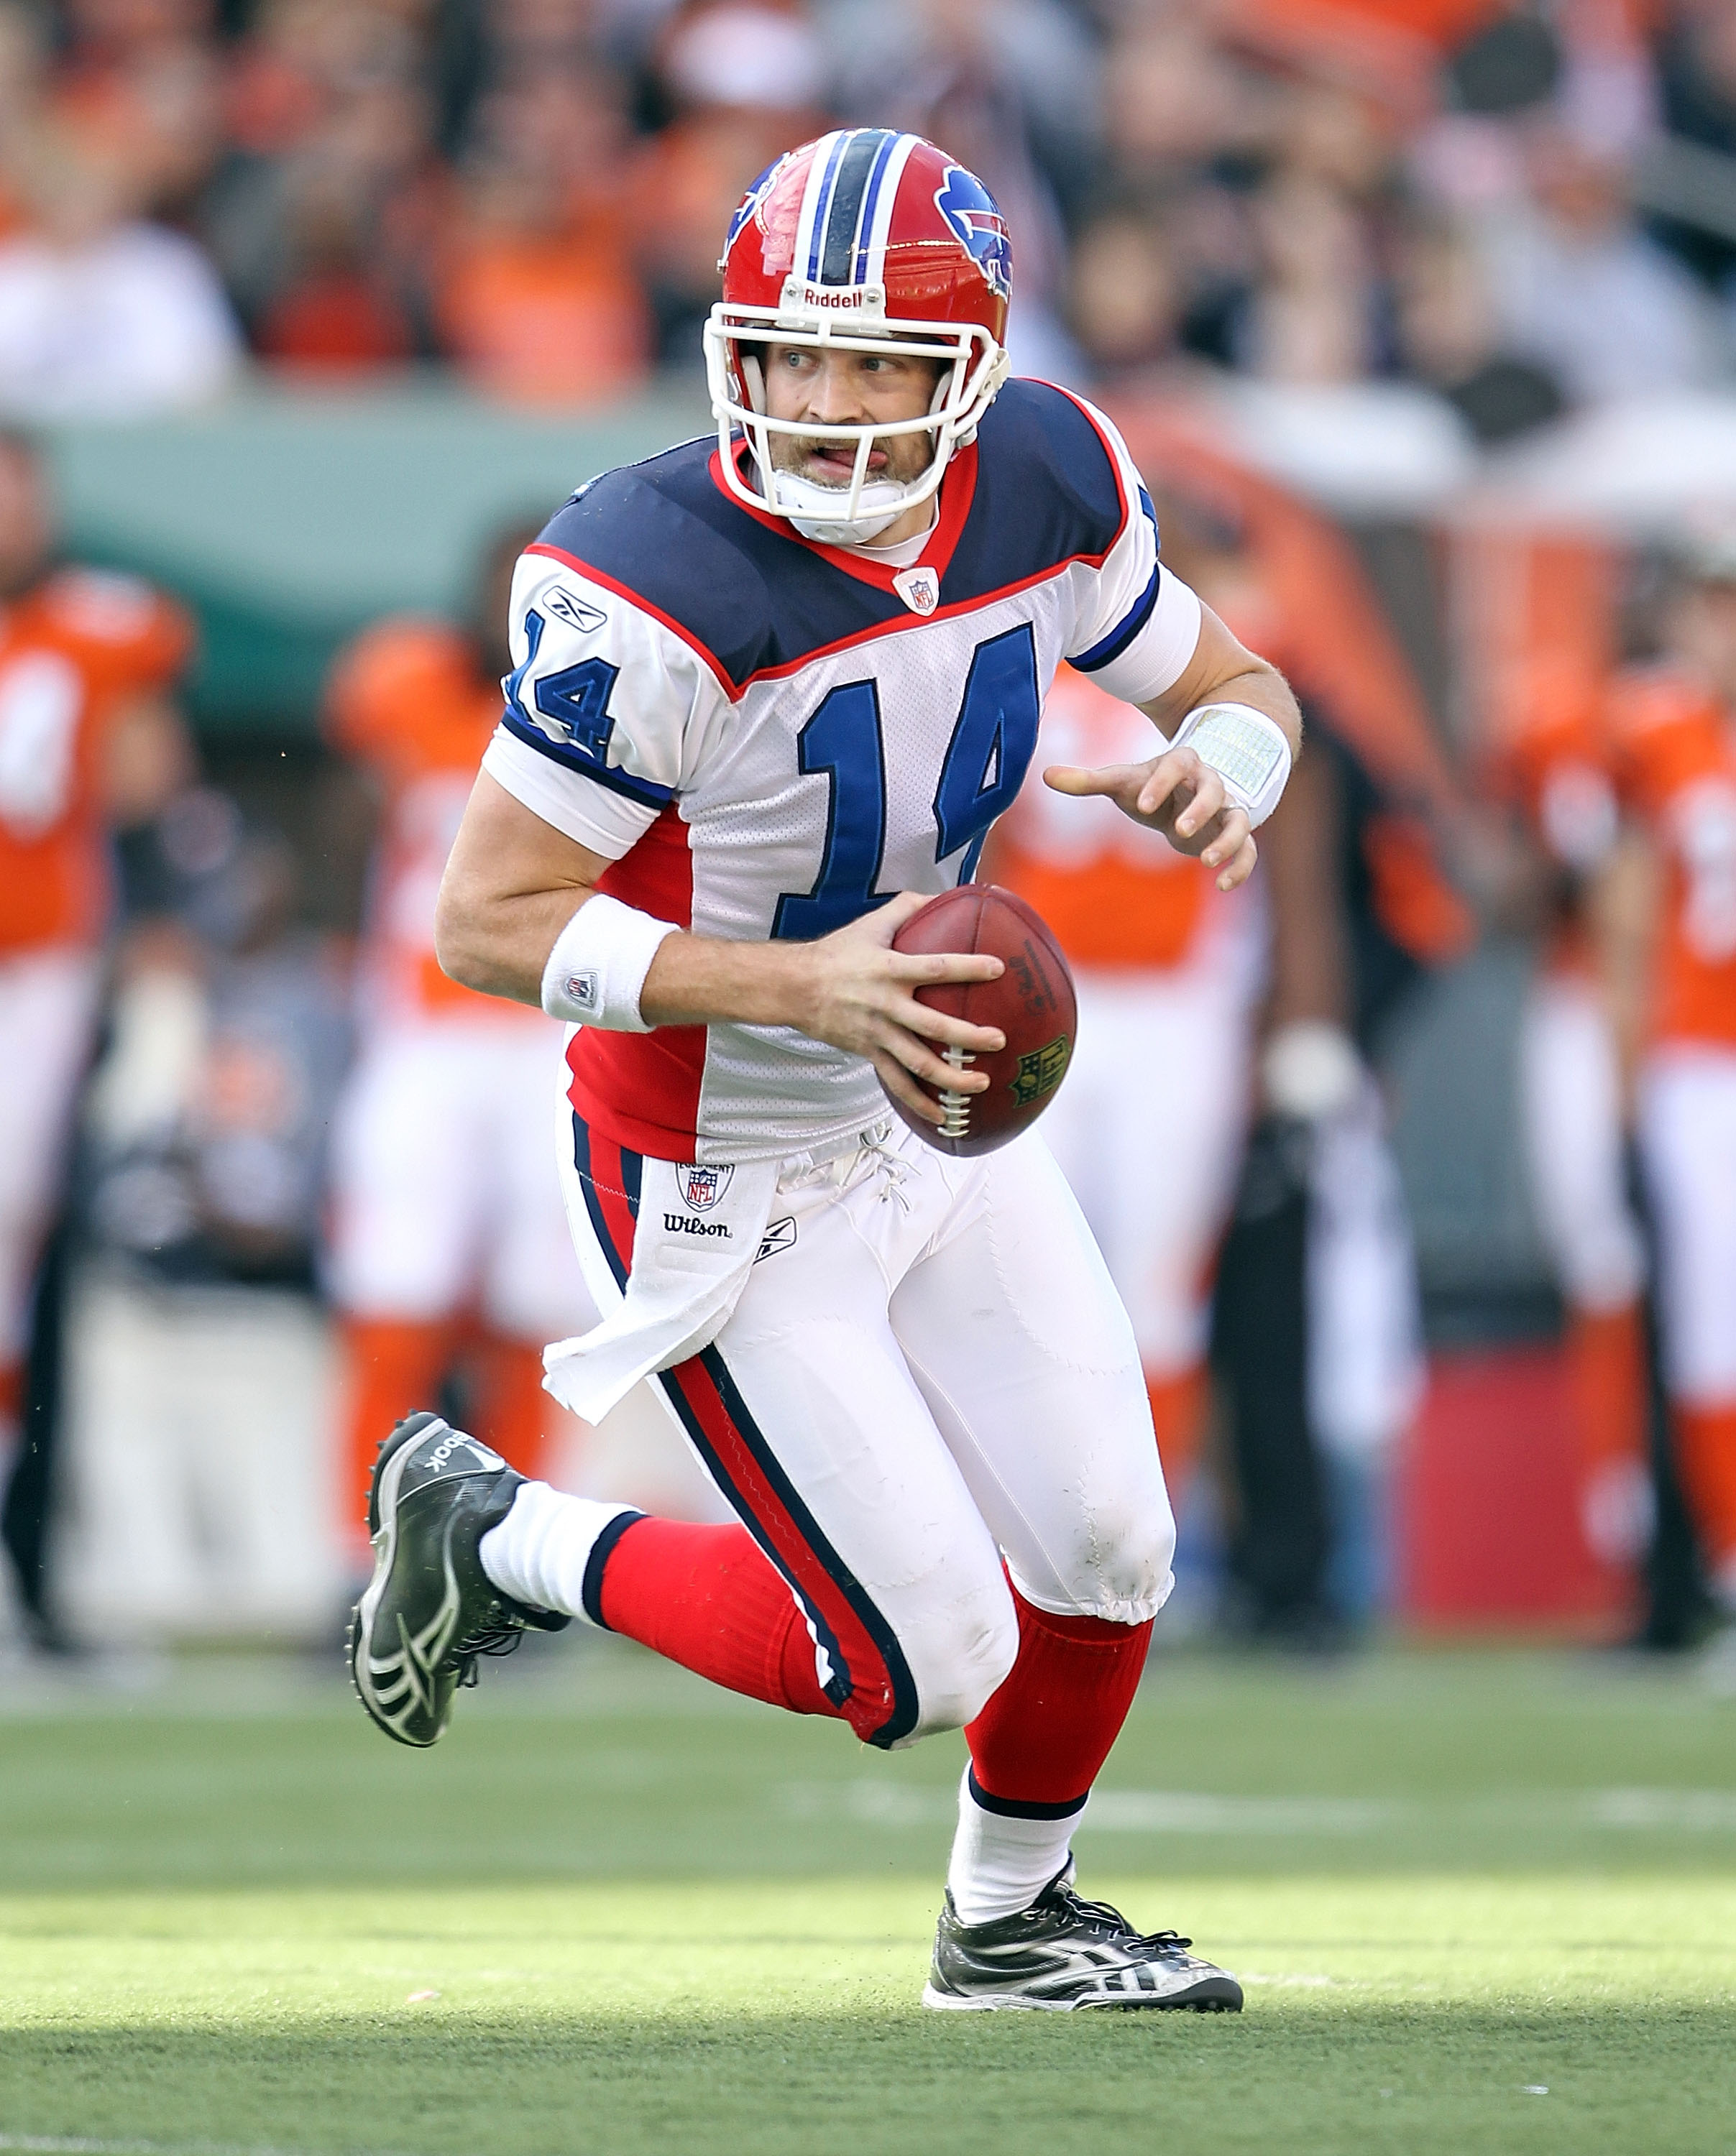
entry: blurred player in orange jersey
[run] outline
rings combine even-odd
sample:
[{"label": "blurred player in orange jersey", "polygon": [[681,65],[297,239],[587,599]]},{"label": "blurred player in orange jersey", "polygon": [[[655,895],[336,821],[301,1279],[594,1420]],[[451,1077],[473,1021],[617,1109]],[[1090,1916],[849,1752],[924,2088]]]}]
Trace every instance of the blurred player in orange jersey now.
[{"label": "blurred player in orange jersey", "polygon": [[559,1030],[538,1011],[473,993],[442,973],[433,950],[435,893],[482,754],[500,717],[510,576],[525,535],[516,531],[490,552],[475,619],[490,625],[485,637],[432,619],[398,618],[375,624],[341,654],[327,691],[327,738],[370,771],[382,794],[382,819],[359,969],[360,1052],[338,1118],[333,1161],[334,1207],[327,1279],[342,1318],[351,1370],[339,1507],[352,1532],[380,1439],[408,1399],[435,1398],[442,1378],[462,1363],[482,1395],[471,1407],[504,1454],[530,1475],[549,1475],[548,1443],[568,1425],[564,1412],[542,1391],[543,1342],[583,1327],[592,1307],[573,1251],[557,1181],[548,1172],[550,1080],[559,1058]]},{"label": "blurred player in orange jersey", "polygon": [[[1048,921],[1073,965],[1081,1016],[1069,1081],[1045,1114],[1044,1134],[1081,1205],[1135,1326],[1167,1483],[1179,1501],[1185,1491],[1201,1430],[1211,1262],[1233,1192],[1247,1118],[1251,1012],[1262,963],[1259,912],[1243,893],[1221,897],[1199,862],[1182,857],[1101,800],[1082,802],[1029,785],[995,835],[989,874],[1021,894]],[[1137,761],[1148,751],[1150,720],[1064,665],[1044,706],[1037,761],[1094,767]]]},{"label": "blurred player in orange jersey", "polygon": [[111,902],[109,834],[153,815],[190,773],[192,757],[170,693],[192,650],[192,626],[179,608],[136,579],[53,563],[54,522],[44,476],[33,448],[20,436],[0,434],[0,1481],[4,1480],[16,1435],[31,1290],[43,1235],[55,1207],[65,1147],[95,1022]]},{"label": "blurred player in orange jersey", "polygon": [[1623,880],[1616,844],[1620,819],[1604,706],[1616,608],[1614,552],[1605,543],[1577,536],[1525,531],[1477,534],[1475,632],[1486,669],[1492,784],[1515,801],[1541,853],[1545,937],[1542,965],[1527,1000],[1520,1040],[1521,1109],[1535,1215],[1564,1297],[1580,1465],[1579,1512],[1586,1545],[1607,1564],[1631,1568],[1643,1553],[1655,1519],[1648,1452],[1643,1296],[1646,1262],[1643,1236],[1628,1197],[1623,984],[1612,962],[1611,889]]},{"label": "blurred player in orange jersey", "polygon": [[1680,1472],[1724,1622],[1710,1666],[1722,1686],[1736,1691],[1736,533],[1704,540],[1687,557],[1687,578],[1667,616],[1665,664],[1618,678],[1610,703],[1622,792],[1656,836],[1667,872],[1648,1048],[1641,1078],[1638,1130],[1656,1231],[1664,1362]]}]

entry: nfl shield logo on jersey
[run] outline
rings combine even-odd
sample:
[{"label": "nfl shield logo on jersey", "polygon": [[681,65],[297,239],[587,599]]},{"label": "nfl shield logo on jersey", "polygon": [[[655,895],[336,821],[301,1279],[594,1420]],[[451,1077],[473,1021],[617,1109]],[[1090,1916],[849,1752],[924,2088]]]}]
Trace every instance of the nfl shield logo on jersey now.
[{"label": "nfl shield logo on jersey", "polygon": [[934,611],[938,601],[938,574],[932,567],[922,565],[900,572],[892,579],[894,588],[908,608],[918,615],[927,616]]},{"label": "nfl shield logo on jersey", "polygon": [[733,1176],[732,1166],[716,1167],[687,1163],[679,1170],[682,1194],[688,1207],[695,1212],[707,1212],[721,1200]]}]

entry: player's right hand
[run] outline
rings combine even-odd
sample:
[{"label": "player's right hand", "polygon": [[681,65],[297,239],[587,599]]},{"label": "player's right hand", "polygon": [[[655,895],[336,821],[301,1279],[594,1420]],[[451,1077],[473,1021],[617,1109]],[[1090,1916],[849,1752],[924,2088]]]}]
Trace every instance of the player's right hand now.
[{"label": "player's right hand", "polygon": [[931,1043],[980,1054],[995,1054],[1005,1045],[1002,1032],[952,1018],[915,999],[918,986],[992,980],[1004,971],[1002,959],[989,954],[903,954],[890,947],[899,927],[929,902],[929,895],[905,892],[832,934],[798,947],[804,957],[799,1014],[793,1020],[801,1032],[871,1060],[887,1092],[926,1121],[939,1124],[944,1112],[928,1088],[980,1092],[990,1082],[985,1074],[958,1069],[943,1060]]}]

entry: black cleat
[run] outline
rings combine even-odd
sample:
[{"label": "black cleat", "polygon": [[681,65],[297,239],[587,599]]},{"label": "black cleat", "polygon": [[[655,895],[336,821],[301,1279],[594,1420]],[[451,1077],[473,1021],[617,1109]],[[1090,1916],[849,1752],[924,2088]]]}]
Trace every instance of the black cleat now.
[{"label": "black cleat", "polygon": [[367,1514],[375,1568],[352,1621],[349,1650],[356,1691],[368,1714],[391,1738],[411,1747],[429,1747],[444,1733],[459,1686],[475,1683],[477,1656],[511,1652],[527,1628],[557,1631],[572,1621],[568,1616],[532,1608],[502,1594],[486,1577],[478,1555],[481,1537],[505,1517],[524,1478],[483,1444],[425,1410],[402,1420],[383,1445],[372,1473]]},{"label": "black cleat", "polygon": [[1191,1941],[1171,1931],[1141,1935],[1109,1904],[1083,1900],[1073,1892],[1071,1860],[1030,1907],[1002,1919],[972,1926],[959,1922],[949,1892],[938,1922],[931,1975],[922,1997],[925,2008],[954,2010],[1045,2010],[1175,2009],[1236,2012],[1244,2005],[1241,1987],[1228,1973],[1188,1953]]}]

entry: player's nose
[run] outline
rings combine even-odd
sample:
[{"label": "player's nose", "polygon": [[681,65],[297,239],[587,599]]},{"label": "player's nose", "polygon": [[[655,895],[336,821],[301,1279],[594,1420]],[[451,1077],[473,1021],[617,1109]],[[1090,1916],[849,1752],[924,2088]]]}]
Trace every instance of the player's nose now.
[{"label": "player's nose", "polygon": [[826,355],[809,379],[806,417],[815,424],[830,425],[861,424],[867,417],[850,370],[842,362],[842,355]]}]

